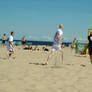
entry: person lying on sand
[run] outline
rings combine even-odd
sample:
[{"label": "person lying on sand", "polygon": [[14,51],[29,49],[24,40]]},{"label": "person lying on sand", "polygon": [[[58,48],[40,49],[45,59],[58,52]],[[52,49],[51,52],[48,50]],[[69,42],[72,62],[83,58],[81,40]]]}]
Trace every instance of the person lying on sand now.
[{"label": "person lying on sand", "polygon": [[[52,50],[49,56],[48,57],[46,62],[45,63],[47,66],[48,64],[49,59],[53,56],[51,55],[54,55],[54,52],[58,50],[62,52],[61,44],[63,39],[65,38],[62,38],[64,26],[61,24],[60,23],[59,28],[55,34],[54,38],[54,42],[52,48]],[[64,57],[62,55],[64,54],[62,53],[61,57]]]},{"label": "person lying on sand", "polygon": [[33,51],[37,51],[35,50],[39,51],[40,50],[37,45],[36,45],[33,50]]},{"label": "person lying on sand", "polygon": [[27,46],[29,47],[25,47],[24,50],[32,50],[32,46]]},{"label": "person lying on sand", "polygon": [[43,47],[42,50],[44,51],[48,51],[50,50],[46,47]]}]

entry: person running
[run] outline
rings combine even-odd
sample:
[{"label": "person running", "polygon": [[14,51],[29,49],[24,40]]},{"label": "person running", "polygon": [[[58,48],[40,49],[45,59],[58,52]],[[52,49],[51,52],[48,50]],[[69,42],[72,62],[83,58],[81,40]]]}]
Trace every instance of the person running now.
[{"label": "person running", "polygon": [[2,41],[2,46],[6,45],[5,44],[6,38],[6,34],[3,34]]},{"label": "person running", "polygon": [[91,63],[92,65],[92,32],[90,32],[90,35],[88,37],[88,42],[89,40],[88,46],[90,58]]},{"label": "person running", "polygon": [[14,49],[13,38],[15,34],[14,32],[11,32],[11,34],[9,38],[8,39],[8,45],[9,57],[13,54],[14,54]]},{"label": "person running", "polygon": [[25,35],[22,39],[22,44],[24,47],[26,43],[26,39]]},{"label": "person running", "polygon": [[49,59],[53,56],[51,55],[54,55],[54,52],[58,50],[61,51],[62,51],[62,46],[61,48],[62,40],[64,40],[64,38],[62,38],[64,26],[61,24],[60,23],[59,28],[56,32],[54,37],[54,41],[50,55],[48,57],[46,62],[45,63],[47,66],[48,64]]}]

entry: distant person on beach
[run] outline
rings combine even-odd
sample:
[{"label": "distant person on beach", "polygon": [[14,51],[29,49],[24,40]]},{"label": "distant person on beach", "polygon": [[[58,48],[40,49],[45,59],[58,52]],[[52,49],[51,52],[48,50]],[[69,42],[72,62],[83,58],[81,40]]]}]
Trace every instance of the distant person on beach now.
[{"label": "distant person on beach", "polygon": [[44,46],[42,49],[43,51],[47,51],[48,53],[49,50],[47,44],[45,48]]},{"label": "distant person on beach", "polygon": [[89,40],[88,46],[90,58],[91,63],[92,65],[92,32],[90,32],[90,36],[88,36],[88,42]]},{"label": "distant person on beach", "polygon": [[73,49],[77,47],[75,45],[78,40],[75,38],[74,38],[73,42],[71,44],[71,49]]},{"label": "distant person on beach", "polygon": [[[54,38],[54,42],[52,48],[52,50],[49,56],[48,57],[46,62],[45,63],[47,66],[48,64],[49,59],[53,56],[51,55],[54,55],[54,52],[58,50],[62,52],[62,45],[61,47],[62,43],[62,40],[65,38],[62,37],[63,33],[64,26],[61,24],[60,23],[59,28],[56,32]],[[61,56],[62,58],[63,53]]]},{"label": "distant person on beach", "polygon": [[33,50],[33,51],[37,51],[35,50],[39,51],[40,50],[38,46],[39,45],[36,45]]},{"label": "distant person on beach", "polygon": [[26,43],[26,39],[25,35],[22,39],[22,44],[24,47]]},{"label": "distant person on beach", "polygon": [[14,47],[13,42],[13,38],[15,34],[14,32],[11,32],[11,34],[9,38],[8,39],[8,45],[9,57],[14,53]]},{"label": "distant person on beach", "polygon": [[24,50],[32,50],[32,46],[27,46],[29,47],[25,47]]},{"label": "distant person on beach", "polygon": [[2,46],[6,45],[5,44],[6,38],[6,34],[3,34],[2,41]]}]

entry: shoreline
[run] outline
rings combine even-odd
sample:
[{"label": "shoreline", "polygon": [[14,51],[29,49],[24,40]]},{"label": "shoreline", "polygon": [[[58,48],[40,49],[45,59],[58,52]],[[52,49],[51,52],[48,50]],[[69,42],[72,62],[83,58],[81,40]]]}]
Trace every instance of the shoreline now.
[{"label": "shoreline", "polygon": [[[26,45],[47,45],[52,46],[53,45],[53,41],[37,41],[27,40],[26,43]],[[13,41],[15,45],[21,45],[21,43],[22,45],[21,40],[15,40]],[[63,44],[65,44],[65,46],[69,46],[71,43],[72,42],[64,42],[63,40]],[[79,42],[79,44],[87,45],[86,44],[88,43],[83,43]],[[0,44],[2,44],[2,40],[0,40]],[[7,39],[6,42],[7,44]]]}]

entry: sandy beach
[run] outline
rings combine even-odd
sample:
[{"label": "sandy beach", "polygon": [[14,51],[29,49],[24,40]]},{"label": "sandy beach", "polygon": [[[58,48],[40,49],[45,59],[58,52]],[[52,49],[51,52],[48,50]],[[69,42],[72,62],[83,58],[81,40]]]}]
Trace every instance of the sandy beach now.
[{"label": "sandy beach", "polygon": [[9,60],[7,57],[7,51],[5,46],[5,48],[1,48],[0,46],[0,92],[91,92],[92,90],[92,66],[90,63],[89,57],[77,56],[76,57],[74,51],[71,51],[71,49],[67,47],[63,50],[64,54],[64,58],[63,63],[61,57],[60,59],[60,54],[58,51],[52,59],[50,59],[50,62],[48,66],[44,65],[42,65],[46,60],[47,57],[49,53],[50,52],[38,51],[23,50],[20,46],[15,48],[15,59],[10,58]]}]

